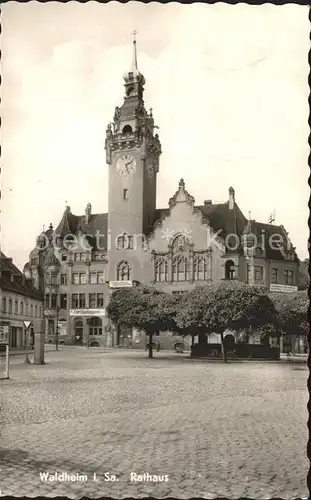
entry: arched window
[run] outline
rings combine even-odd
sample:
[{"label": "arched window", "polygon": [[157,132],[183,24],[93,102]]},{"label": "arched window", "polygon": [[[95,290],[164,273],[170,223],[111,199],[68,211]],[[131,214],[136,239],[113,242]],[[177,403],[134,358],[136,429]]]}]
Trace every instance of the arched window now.
[{"label": "arched window", "polygon": [[232,280],[236,278],[236,271],[234,263],[232,260],[228,260],[225,265],[225,278],[228,280]]},{"label": "arched window", "polygon": [[129,125],[125,125],[122,130],[122,134],[128,134],[132,133],[132,127]]},{"label": "arched window", "polygon": [[188,242],[186,236],[182,235],[179,235],[175,237],[172,243],[172,246],[173,252],[182,252],[186,250],[188,246],[187,244]]},{"label": "arched window", "polygon": [[91,318],[88,323],[89,323],[89,335],[102,335],[102,321],[100,318],[96,317],[92,318]]},{"label": "arched window", "polygon": [[130,281],[132,278],[132,270],[128,263],[124,261],[117,265],[117,281]]},{"label": "arched window", "polygon": [[194,267],[194,280],[198,281],[203,280],[201,281],[207,280],[207,265],[206,256],[202,255],[194,255],[193,265]]},{"label": "arched window", "polygon": [[182,256],[175,256],[172,261],[173,281],[186,281],[188,277],[188,260],[186,257]]},{"label": "arched window", "polygon": [[168,266],[167,261],[164,257],[160,257],[156,259],[155,264],[155,281],[158,282],[164,282],[168,281]]}]

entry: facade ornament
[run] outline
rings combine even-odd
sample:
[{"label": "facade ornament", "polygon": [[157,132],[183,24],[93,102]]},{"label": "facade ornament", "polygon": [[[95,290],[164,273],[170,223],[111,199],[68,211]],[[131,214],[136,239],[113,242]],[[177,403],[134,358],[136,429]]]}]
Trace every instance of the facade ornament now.
[{"label": "facade ornament", "polygon": [[189,193],[185,188],[185,184],[184,179],[180,179],[179,183],[179,187],[174,196],[169,199],[169,205],[170,209],[175,206],[177,202],[185,202],[193,206],[194,206],[195,200],[193,196],[189,194]]}]

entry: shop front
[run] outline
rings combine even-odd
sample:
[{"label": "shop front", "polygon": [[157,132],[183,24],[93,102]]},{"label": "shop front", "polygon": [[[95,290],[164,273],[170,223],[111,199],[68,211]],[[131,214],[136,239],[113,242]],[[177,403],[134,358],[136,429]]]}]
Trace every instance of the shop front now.
[{"label": "shop front", "polygon": [[73,343],[76,345],[92,347],[107,346],[107,320],[105,312],[105,309],[71,309],[70,314],[73,326]]}]

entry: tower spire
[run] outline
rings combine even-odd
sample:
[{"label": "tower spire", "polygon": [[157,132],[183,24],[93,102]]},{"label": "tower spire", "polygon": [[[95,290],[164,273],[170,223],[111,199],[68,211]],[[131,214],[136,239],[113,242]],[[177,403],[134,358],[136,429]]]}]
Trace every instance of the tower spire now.
[{"label": "tower spire", "polygon": [[133,71],[138,71],[137,60],[137,53],[136,40],[136,36],[138,33],[135,29],[134,30],[131,34],[133,37],[133,63],[132,65]]}]

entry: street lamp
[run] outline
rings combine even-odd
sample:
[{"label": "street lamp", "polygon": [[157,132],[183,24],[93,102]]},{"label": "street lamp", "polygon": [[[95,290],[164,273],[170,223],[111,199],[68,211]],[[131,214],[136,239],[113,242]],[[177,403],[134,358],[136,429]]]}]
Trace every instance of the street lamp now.
[{"label": "street lamp", "polygon": [[29,330],[31,323],[31,321],[24,321],[24,325],[25,329],[24,333],[25,339],[25,364],[31,364],[30,359],[29,361],[28,346]]}]

